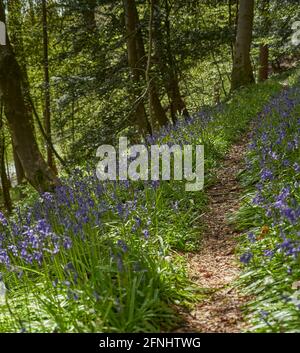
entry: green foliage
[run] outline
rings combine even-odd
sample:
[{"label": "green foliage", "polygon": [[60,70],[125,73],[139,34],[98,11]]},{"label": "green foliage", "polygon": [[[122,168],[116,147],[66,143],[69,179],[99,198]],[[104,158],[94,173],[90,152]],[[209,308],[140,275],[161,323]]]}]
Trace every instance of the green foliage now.
[{"label": "green foliage", "polygon": [[[297,215],[294,221],[294,213],[299,212],[299,147],[292,147],[298,136],[295,132],[299,126],[299,70],[286,81],[295,86],[272,98],[272,102],[263,110],[254,135],[253,146],[247,157],[249,167],[240,176],[242,183],[246,189],[241,208],[234,221],[238,229],[249,232],[241,240],[239,251],[242,255],[241,260],[247,263],[244,273],[239,280],[243,291],[254,298],[248,306],[248,319],[252,326],[251,330],[258,332],[300,332],[299,297],[299,221]],[[266,168],[273,173],[271,180],[264,180]]]},{"label": "green foliage", "polygon": [[[44,215],[60,238],[69,237],[73,245],[71,249],[64,249],[55,256],[46,255],[41,266],[14,258],[11,269],[1,268],[4,282],[8,289],[6,301],[0,308],[0,332],[157,332],[170,329],[179,322],[174,306],[191,306],[204,293],[188,279],[184,254],[188,251],[197,251],[201,245],[201,234],[203,225],[199,224],[199,216],[205,210],[206,200],[205,191],[190,194],[185,192],[183,182],[163,182],[157,188],[137,182],[132,189],[109,186],[109,192],[103,196],[110,208],[101,214],[101,223],[95,225],[91,220],[82,225],[84,238],[63,225],[64,217],[76,223],[78,216],[75,203]],[[110,1],[48,0],[49,64],[51,86],[52,138],[57,149],[71,165],[85,170],[86,160],[93,164],[97,147],[104,143],[114,143],[121,134],[137,139],[136,127],[131,124],[132,101],[129,94],[132,90],[126,50],[126,39],[122,1]],[[174,143],[205,144],[206,187],[214,183],[215,171],[231,144],[247,131],[249,124],[271,98],[281,90],[281,83],[276,76],[263,84],[253,85],[234,94],[229,94],[232,52],[235,33],[236,6],[231,2],[230,13],[227,1],[164,1],[171,6],[162,8],[162,22],[164,26],[170,20],[169,39],[182,94],[193,117],[190,125],[179,119],[180,131],[164,134],[161,142]],[[42,116],[44,87],[43,80],[41,7],[39,1],[21,2],[17,12],[9,16],[8,28],[19,62],[27,69],[31,95],[38,113]],[[290,304],[286,305],[278,301],[278,294],[289,290],[291,283],[300,274],[296,267],[293,276],[286,281],[280,256],[263,266],[258,261],[242,278],[251,293],[257,293],[257,299],[252,305],[255,311],[259,305],[272,306],[273,315],[261,323],[255,317],[254,322],[258,331],[296,330],[294,317],[298,315]],[[258,6],[255,21],[253,57],[258,58],[258,45],[265,42],[270,45],[272,60],[280,59],[284,54],[295,54],[294,50],[285,46],[291,34],[291,24],[298,16],[298,8],[289,2],[282,6],[276,0],[270,11],[271,30],[265,27]],[[257,175],[244,172],[240,175],[242,182],[250,188],[238,217],[239,229],[253,227],[257,232],[268,220],[258,207],[250,206],[253,185],[258,179]],[[12,190],[16,211],[11,221],[19,224],[22,217],[37,203],[43,210],[44,201],[29,187],[25,185]],[[142,33],[148,51],[149,10],[145,1],[137,1]],[[169,103],[162,73],[157,67],[153,71],[153,77],[164,107],[169,114]],[[139,206],[124,220],[116,210],[117,201],[123,204],[137,200]],[[0,224],[1,231],[7,235],[3,241],[14,245],[12,222],[9,229]],[[259,257],[271,240],[264,240],[253,250]],[[45,152],[45,143],[39,131],[35,129],[40,148]],[[89,195],[96,208],[104,200],[97,198],[93,192]],[[147,92],[147,84],[142,82],[142,91]],[[13,153],[8,148],[8,164]],[[140,224],[134,231],[138,219]],[[165,36],[162,43],[168,43]]]},{"label": "green foliage", "polygon": [[[184,252],[195,251],[201,246],[201,225],[198,217],[205,210],[206,200],[204,192],[190,193],[184,192],[184,184],[180,182],[163,182],[156,188],[138,182],[129,188],[110,185],[101,198],[97,198],[94,193],[93,185],[86,181],[88,174],[84,172],[84,179],[76,180],[77,189],[82,183],[88,183],[89,193],[84,191],[81,197],[92,197],[93,209],[105,201],[110,207],[101,215],[101,223],[95,225],[92,219],[83,226],[84,239],[63,225],[66,219],[82,222],[75,202],[68,206],[61,207],[57,212],[54,206],[44,216],[49,221],[54,232],[63,238],[67,236],[72,240],[71,250],[63,249],[54,256],[47,255],[40,266],[34,264],[30,265],[15,257],[9,271],[2,269],[4,282],[8,289],[6,304],[1,306],[0,327],[1,332],[156,332],[167,330],[180,322],[173,308],[178,305],[190,307],[194,301],[202,298],[205,293],[187,278]],[[245,132],[247,125],[274,93],[278,92],[280,86],[276,80],[243,90],[222,106],[218,106],[205,111],[202,116],[211,117],[205,126],[200,117],[191,124],[183,125],[181,130],[163,134],[161,142],[177,141],[184,136],[190,144],[204,143],[206,150],[206,186],[214,182],[214,170],[238,134]],[[121,201],[124,206],[137,199],[137,208],[130,207],[129,216],[125,219],[118,214],[116,207]],[[39,213],[43,210],[45,199],[37,203]],[[23,208],[19,214],[26,214],[26,202],[22,201]],[[20,222],[18,214],[13,216],[16,222]],[[35,202],[33,198],[27,202],[34,206]],[[4,227],[8,241],[10,233]],[[260,91],[260,99],[256,97]]]}]

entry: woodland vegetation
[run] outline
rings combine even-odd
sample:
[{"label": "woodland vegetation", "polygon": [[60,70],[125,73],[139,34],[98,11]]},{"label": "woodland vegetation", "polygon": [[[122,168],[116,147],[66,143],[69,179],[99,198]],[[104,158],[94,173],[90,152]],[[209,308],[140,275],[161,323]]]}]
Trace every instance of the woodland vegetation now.
[{"label": "woodland vegetation", "polygon": [[[238,279],[232,285],[238,285],[241,295],[250,294],[252,299],[243,309],[247,330],[262,332],[300,332],[299,260],[300,246],[300,178],[299,138],[300,134],[300,96],[299,45],[292,44],[300,37],[295,23],[300,20],[300,7],[297,1],[269,0],[0,0],[0,21],[6,25],[6,42],[0,49],[0,332],[164,332],[181,328],[185,319],[182,312],[191,310],[208,295],[203,285],[193,283],[188,270],[188,254],[200,252],[206,228],[200,216],[206,212],[208,199],[207,190],[217,184],[216,171],[241,136],[247,136],[246,154],[239,157],[246,164],[236,177],[240,186],[240,207],[229,217],[240,241],[234,250],[236,258],[241,260]],[[205,189],[191,193],[184,191],[184,181],[134,181],[100,182],[96,175],[96,149],[103,144],[117,145],[120,136],[126,136],[131,144],[205,145]],[[225,199],[230,211],[229,194]],[[231,323],[230,330],[240,331]],[[227,325],[218,330],[227,332]]]}]

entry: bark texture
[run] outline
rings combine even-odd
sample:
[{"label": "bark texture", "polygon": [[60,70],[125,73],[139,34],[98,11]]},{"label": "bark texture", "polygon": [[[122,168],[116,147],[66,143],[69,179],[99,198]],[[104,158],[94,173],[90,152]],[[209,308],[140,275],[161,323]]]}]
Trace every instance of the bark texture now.
[{"label": "bark texture", "polygon": [[254,11],[254,0],[240,0],[239,5],[238,23],[233,65],[231,81],[231,89],[234,90],[242,86],[245,86],[251,83],[255,82],[251,60],[250,56],[250,52],[252,40],[253,25]]},{"label": "bark texture", "polygon": [[[26,178],[34,188],[41,192],[52,190],[54,186],[58,184],[58,180],[52,170],[48,167],[41,154],[35,139],[31,115],[27,108],[22,90],[22,73],[7,36],[7,44],[4,46],[0,46],[0,96],[3,98],[4,110],[11,133],[16,152],[19,158],[25,173]],[[2,0],[0,2],[0,21],[5,22],[5,14]]]}]

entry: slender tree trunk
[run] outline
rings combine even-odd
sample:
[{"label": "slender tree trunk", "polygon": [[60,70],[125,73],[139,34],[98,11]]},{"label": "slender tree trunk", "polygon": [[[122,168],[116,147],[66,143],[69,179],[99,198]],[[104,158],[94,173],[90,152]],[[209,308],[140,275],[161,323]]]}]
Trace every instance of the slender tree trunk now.
[{"label": "slender tree trunk", "polygon": [[29,13],[31,21],[31,25],[34,26],[36,22],[35,14],[34,5],[34,1],[32,0],[28,0],[29,6]]},{"label": "slender tree trunk", "polygon": [[0,140],[0,167],[1,183],[3,199],[4,204],[5,208],[8,212],[9,213],[11,213],[12,209],[12,203],[10,195],[10,183],[6,173],[5,162],[5,157],[4,159],[5,153],[5,141],[1,135]]},{"label": "slender tree trunk", "polygon": [[[178,115],[183,115],[186,119],[189,115],[186,106],[181,96],[180,92],[178,75],[176,65],[172,51],[171,38],[170,19],[169,21],[170,11],[168,1],[166,3],[165,35],[162,32],[161,9],[159,0],[153,0],[154,11],[153,28],[153,35],[155,54],[155,60],[158,64],[159,68],[164,80],[164,84],[170,103],[171,117],[173,122],[176,122]],[[163,41],[165,37],[166,42]]]},{"label": "slender tree trunk", "polygon": [[235,47],[234,59],[232,72],[231,85],[231,89],[234,90],[242,86],[245,86],[251,83],[255,82],[252,65],[251,63],[250,52],[251,47],[253,26],[254,10],[254,0],[240,0],[239,9],[238,22],[237,35]]},{"label": "slender tree trunk", "polygon": [[8,159],[8,157],[7,148],[5,144],[5,162],[7,174],[8,179],[9,183],[9,188],[11,188],[12,187],[10,173],[10,169]]},{"label": "slender tree trunk", "polygon": [[[232,23],[232,0],[228,0],[228,13],[229,17],[228,22],[230,30],[233,28]],[[234,45],[233,41],[230,41],[230,47],[231,49],[232,61],[234,57]]]},{"label": "slender tree trunk", "polygon": [[260,64],[259,71],[259,81],[262,82],[268,79],[269,63],[269,48],[267,44],[265,45],[261,44],[260,47],[260,51],[259,60]]},{"label": "slender tree trunk", "polygon": [[[172,48],[170,18],[169,19],[170,13],[169,4],[167,0],[166,5],[167,16],[165,25],[166,29],[167,49],[167,57],[169,64],[170,68],[169,75],[169,91],[171,94],[171,109],[173,110],[173,114],[179,114],[184,116],[184,118],[188,118],[190,116],[185,103],[180,93],[179,82],[177,67],[173,53]],[[174,116],[173,119],[174,122]]]},{"label": "slender tree trunk", "polygon": [[3,200],[4,206],[8,213],[11,213],[12,209],[12,203],[10,195],[10,182],[7,175],[6,171],[5,160],[5,137],[3,125],[3,105],[1,101],[0,112],[0,172],[1,184]]},{"label": "slender tree trunk", "polygon": [[141,61],[139,61],[138,49],[137,32],[136,12],[135,1],[133,0],[124,0],[125,19],[125,23],[127,34],[127,42],[128,62],[131,72],[132,81],[137,86],[133,91],[134,96],[138,98],[134,108],[133,117],[133,123],[138,126],[139,130],[142,135],[151,134],[151,127],[148,120],[145,107],[144,102],[142,98],[142,91],[140,87],[140,82],[144,75]]},{"label": "slender tree trunk", "polygon": [[57,174],[57,171],[52,150],[49,144],[52,144],[51,123],[51,100],[50,89],[49,68],[48,45],[48,29],[47,8],[47,4],[46,0],[42,0],[43,29],[43,52],[44,58],[43,56],[44,79],[44,120],[45,132],[47,136],[47,140],[50,142],[46,144],[47,156],[47,162],[49,167]]},{"label": "slender tree trunk", "polygon": [[[161,126],[165,125],[169,122],[166,115],[159,98],[156,86],[152,78],[151,82],[151,86],[149,91],[150,95],[149,103],[153,113],[154,125],[158,125]],[[134,12],[136,24],[136,34],[137,50],[138,62],[140,66],[140,71],[145,79],[149,55],[146,54],[143,37],[141,28],[138,14],[136,6],[134,6]]]},{"label": "slender tree trunk", "polygon": [[[269,48],[268,44],[261,44],[260,46],[259,63],[259,81],[262,82],[268,79],[269,59]],[[262,0],[262,3],[261,16],[263,20],[264,25],[264,31],[266,35],[268,33],[270,21],[269,20],[269,4],[270,6],[269,0]]]},{"label": "slender tree trunk", "polygon": [[21,0],[11,0],[7,2],[8,16],[8,22],[7,20],[10,36],[10,41],[13,47],[14,52],[19,63],[22,73],[22,82],[21,82],[23,94],[25,99],[26,108],[30,111],[32,111],[31,104],[28,98],[30,95],[30,87],[28,75],[27,70],[27,60],[24,49],[23,36],[22,13],[22,4]]},{"label": "slender tree trunk", "polygon": [[[21,21],[22,11],[22,5],[20,0],[12,0],[8,2],[8,25],[11,37],[11,42],[13,45],[15,54],[19,60],[22,73],[23,80],[22,84],[22,88],[26,103],[27,109],[31,110],[30,104],[27,100],[28,94],[30,94],[29,79],[28,80],[26,57],[24,51],[23,36],[22,38],[23,30]],[[13,155],[16,173],[17,179],[17,183],[19,184],[23,182],[25,178],[25,174],[22,165],[12,142],[13,151]]]},{"label": "slender tree trunk", "polygon": [[89,33],[93,35],[96,32],[97,28],[96,18],[95,13],[97,6],[97,0],[85,0],[84,3],[85,3],[84,6],[82,13],[86,28],[88,32]]},{"label": "slender tree trunk", "polygon": [[13,143],[12,142],[13,151],[13,155],[15,168],[17,180],[18,185],[19,185],[23,183],[25,178],[25,174],[20,160],[17,153]]},{"label": "slender tree trunk", "polygon": [[153,39],[154,9],[154,0],[150,0],[150,9],[149,32],[149,40],[148,57],[146,71],[146,80],[148,88],[149,102],[151,115],[151,119],[152,129],[155,129],[157,123],[159,127],[161,127],[168,124],[168,119],[159,98],[155,84],[151,76],[152,60],[153,43]]},{"label": "slender tree trunk", "polygon": [[[7,118],[15,148],[25,173],[27,180],[40,192],[52,190],[54,186],[58,184],[58,180],[53,172],[46,164],[40,152],[34,135],[31,117],[31,113],[27,109],[21,86],[22,80],[22,74],[11,46],[8,36],[6,46],[0,46],[0,94],[3,100],[5,114]],[[0,0],[0,21],[5,22],[5,16],[3,0]]]},{"label": "slender tree trunk", "polygon": [[[238,19],[238,6],[239,0],[228,0],[228,7],[229,19],[228,21],[229,27],[232,32],[232,38],[230,42],[230,47],[231,51],[232,61],[234,60],[234,51],[236,36],[237,27]],[[235,8],[235,11],[233,11],[233,8]]]}]

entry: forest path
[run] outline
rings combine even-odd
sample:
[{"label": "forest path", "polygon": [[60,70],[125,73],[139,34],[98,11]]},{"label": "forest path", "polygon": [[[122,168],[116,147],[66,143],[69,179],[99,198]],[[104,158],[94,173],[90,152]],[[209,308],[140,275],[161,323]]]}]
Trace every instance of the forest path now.
[{"label": "forest path", "polygon": [[228,215],[238,210],[241,193],[241,189],[237,177],[238,173],[243,169],[244,157],[247,150],[248,135],[244,135],[240,141],[233,145],[220,166],[216,171],[217,179],[216,183],[205,191],[209,200],[206,213],[201,218],[205,225],[200,252],[188,254],[188,261],[189,275],[193,282],[211,293],[208,297],[198,303],[191,313],[182,313],[186,324],[176,332],[240,332],[246,328],[246,324],[243,320],[241,307],[247,302],[247,298],[240,294],[233,285],[241,271],[235,253],[239,234],[228,223]]}]

